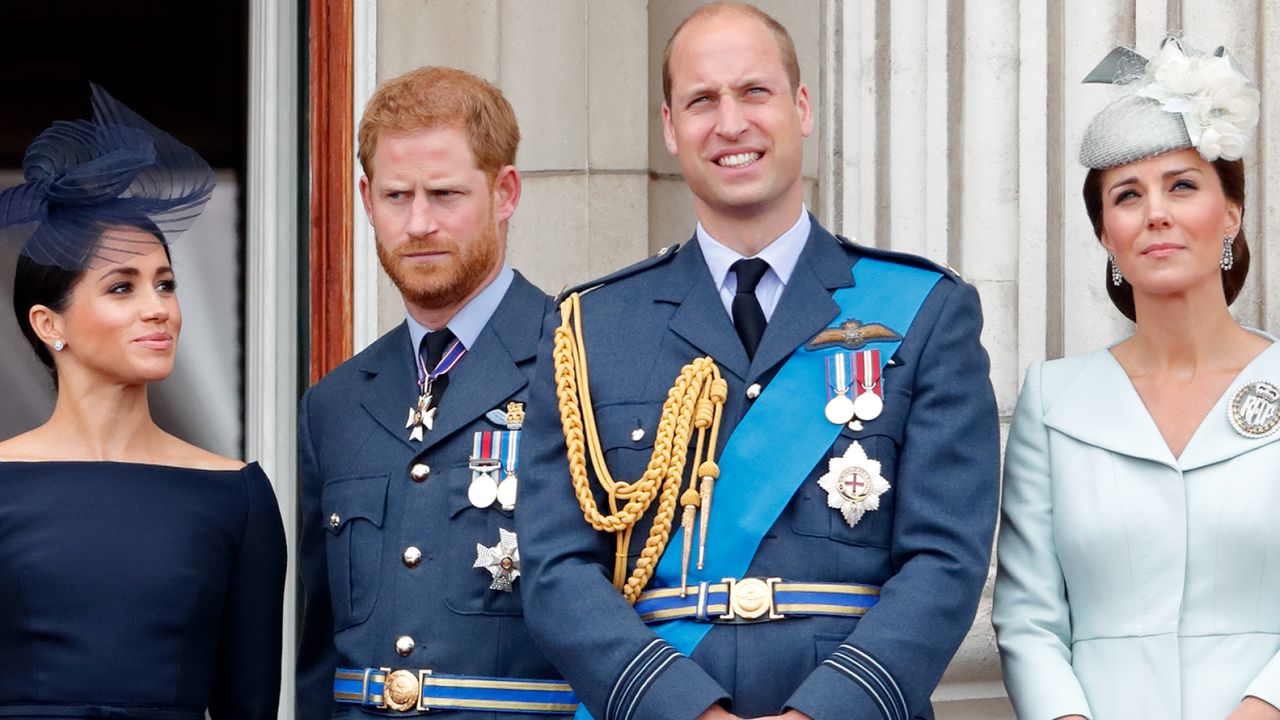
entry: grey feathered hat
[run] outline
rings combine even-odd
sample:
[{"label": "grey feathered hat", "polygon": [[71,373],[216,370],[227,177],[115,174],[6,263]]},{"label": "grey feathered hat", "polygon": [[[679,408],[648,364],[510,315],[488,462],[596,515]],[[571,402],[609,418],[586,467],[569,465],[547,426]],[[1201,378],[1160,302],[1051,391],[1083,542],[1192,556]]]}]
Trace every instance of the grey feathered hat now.
[{"label": "grey feathered hat", "polygon": [[1087,83],[1110,83],[1124,86],[1125,93],[1098,112],[1084,132],[1080,149],[1080,163],[1092,169],[1106,169],[1185,148],[1196,148],[1206,161],[1240,159],[1249,146],[1260,115],[1260,94],[1222,46],[1210,55],[1187,50],[1177,38],[1168,38],[1150,61],[1129,48],[1116,48],[1083,80]]}]

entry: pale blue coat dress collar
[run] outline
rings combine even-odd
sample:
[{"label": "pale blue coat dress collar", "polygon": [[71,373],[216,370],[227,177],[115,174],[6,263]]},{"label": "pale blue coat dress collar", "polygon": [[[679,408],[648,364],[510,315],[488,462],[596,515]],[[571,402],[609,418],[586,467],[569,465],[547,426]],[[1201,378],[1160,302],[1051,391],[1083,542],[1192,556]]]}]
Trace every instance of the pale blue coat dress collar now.
[{"label": "pale blue coat dress collar", "polygon": [[1261,331],[1251,330],[1274,343],[1253,359],[1232,382],[1207,415],[1178,458],[1174,457],[1129,378],[1108,348],[1089,354],[1074,379],[1063,386],[1061,394],[1055,399],[1046,399],[1044,421],[1046,425],[1083,442],[1118,453],[1153,461],[1184,472],[1222,461],[1280,439],[1280,432],[1263,439],[1248,438],[1234,431],[1228,420],[1230,400],[1242,386],[1257,380],[1265,380],[1280,385],[1280,345],[1275,337]]}]

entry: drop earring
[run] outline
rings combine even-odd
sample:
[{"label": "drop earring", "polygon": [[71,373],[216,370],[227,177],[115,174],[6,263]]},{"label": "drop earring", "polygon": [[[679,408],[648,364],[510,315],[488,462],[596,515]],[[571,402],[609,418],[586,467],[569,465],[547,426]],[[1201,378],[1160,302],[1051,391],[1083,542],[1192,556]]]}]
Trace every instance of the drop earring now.
[{"label": "drop earring", "polygon": [[1234,266],[1234,259],[1233,246],[1234,238],[1230,236],[1224,236],[1223,241],[1223,250],[1220,262],[1220,266],[1223,271],[1228,271]]},{"label": "drop earring", "polygon": [[1118,267],[1114,254],[1108,253],[1108,261],[1110,269],[1110,273],[1111,281],[1114,286],[1120,286],[1124,279],[1122,274]]}]

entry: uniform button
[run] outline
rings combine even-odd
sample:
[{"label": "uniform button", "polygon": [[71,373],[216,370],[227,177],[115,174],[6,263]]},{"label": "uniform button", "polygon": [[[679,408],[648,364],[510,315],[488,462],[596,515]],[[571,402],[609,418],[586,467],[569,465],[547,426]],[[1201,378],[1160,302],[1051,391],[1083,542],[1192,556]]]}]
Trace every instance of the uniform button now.
[{"label": "uniform button", "polygon": [[758,383],[753,383],[746,389],[745,394],[748,399],[753,400],[759,397],[762,391],[761,385]]},{"label": "uniform button", "polygon": [[421,550],[415,546],[409,546],[404,550],[402,558],[405,565],[410,568],[415,568],[420,564],[422,556]]},{"label": "uniform button", "polygon": [[410,476],[414,481],[421,482],[427,478],[430,472],[430,467],[426,464],[422,463],[418,463],[413,465],[410,471]]},{"label": "uniform button", "polygon": [[395,645],[397,653],[403,657],[409,656],[413,651],[415,646],[415,642],[412,637],[405,635],[397,638]]},{"label": "uniform button", "polygon": [[337,529],[341,523],[341,517],[335,512],[330,514],[329,522],[332,529]]},{"label": "uniform button", "polygon": [[643,428],[637,427],[631,432],[630,437],[633,442],[639,442],[645,437],[645,432]]}]

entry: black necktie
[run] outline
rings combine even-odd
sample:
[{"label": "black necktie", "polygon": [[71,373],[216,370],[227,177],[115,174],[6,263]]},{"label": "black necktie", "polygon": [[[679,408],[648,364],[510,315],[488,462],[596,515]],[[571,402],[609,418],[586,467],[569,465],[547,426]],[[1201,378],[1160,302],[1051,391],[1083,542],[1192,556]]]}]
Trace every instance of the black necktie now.
[{"label": "black necktie", "polygon": [[753,358],[766,326],[766,318],[755,293],[757,285],[769,267],[767,262],[758,258],[737,260],[731,267],[737,278],[737,289],[731,305],[733,322],[749,358]]},{"label": "black necktie", "polygon": [[[450,344],[456,339],[453,333],[446,327],[442,330],[431,332],[424,336],[421,342],[419,350],[427,373],[430,374],[437,366]],[[432,406],[438,406],[441,397],[448,384],[449,374],[441,374],[431,384],[431,392],[433,396]]]}]

